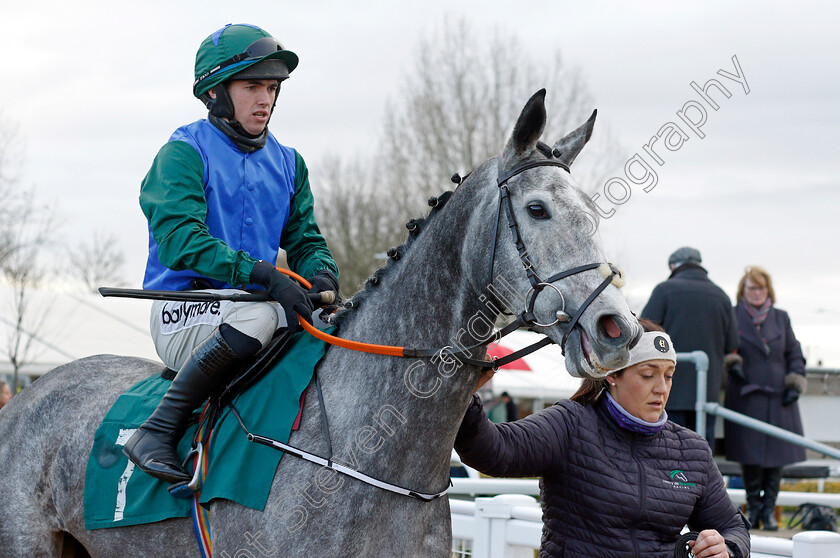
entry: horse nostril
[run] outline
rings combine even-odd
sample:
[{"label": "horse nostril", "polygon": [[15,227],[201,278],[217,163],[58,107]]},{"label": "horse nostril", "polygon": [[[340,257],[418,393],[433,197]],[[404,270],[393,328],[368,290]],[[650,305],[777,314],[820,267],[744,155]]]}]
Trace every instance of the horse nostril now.
[{"label": "horse nostril", "polygon": [[619,338],[622,334],[621,329],[612,317],[613,316],[606,316],[601,319],[601,325],[603,330],[609,338],[614,339]]}]

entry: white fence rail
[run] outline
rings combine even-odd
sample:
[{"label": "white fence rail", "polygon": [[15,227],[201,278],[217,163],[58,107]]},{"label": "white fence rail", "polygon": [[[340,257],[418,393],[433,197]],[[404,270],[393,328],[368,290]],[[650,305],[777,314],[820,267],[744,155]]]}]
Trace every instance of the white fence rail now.
[{"label": "white fence rail", "polygon": [[[533,479],[480,479],[452,478],[453,485],[449,491],[449,495],[466,495],[473,496],[507,494],[519,494],[535,496],[539,496],[539,488],[538,481]],[[807,502],[825,505],[835,508],[840,508],[840,494],[831,493],[796,492],[780,491],[776,503],[783,506],[797,506],[803,503]],[[728,495],[737,506],[746,503],[745,493],[744,489],[727,489]],[[836,558],[840,558],[839,552]]]},{"label": "white fence rail", "polygon": [[[535,549],[540,548],[542,525],[541,509],[534,498],[523,494],[503,494],[493,497],[479,497],[474,501],[450,499],[453,539],[452,558],[533,558]],[[757,558],[840,558],[840,534],[822,531],[800,532],[790,540],[778,538],[751,536],[751,558]]]}]

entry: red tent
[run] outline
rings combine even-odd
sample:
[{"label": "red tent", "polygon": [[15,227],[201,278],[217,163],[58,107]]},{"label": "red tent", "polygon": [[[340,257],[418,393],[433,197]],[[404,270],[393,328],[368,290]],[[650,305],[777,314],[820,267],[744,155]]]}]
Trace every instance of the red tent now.
[{"label": "red tent", "polygon": [[[579,387],[581,379],[570,376],[564,367],[564,358],[558,345],[550,345],[514,361],[500,368],[490,383],[490,388],[496,397],[506,391],[515,398],[540,399],[550,403],[557,400],[570,397]],[[517,331],[510,334],[488,349],[489,356],[502,357],[543,339],[542,335],[526,331]]]}]

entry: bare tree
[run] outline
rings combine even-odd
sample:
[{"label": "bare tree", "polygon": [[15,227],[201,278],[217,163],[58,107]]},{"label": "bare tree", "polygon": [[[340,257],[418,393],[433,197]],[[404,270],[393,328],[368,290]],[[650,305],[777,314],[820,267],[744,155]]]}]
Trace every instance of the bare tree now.
[{"label": "bare tree", "polygon": [[[497,33],[485,44],[476,44],[474,31],[467,22],[448,22],[420,43],[413,68],[407,73],[400,102],[389,107],[386,113],[381,160],[390,164],[390,171],[401,191],[400,199],[415,211],[429,195],[437,194],[454,172],[464,173],[500,151],[524,103],[537,89],[546,88],[548,120],[544,136],[546,143],[552,143],[584,122],[595,107],[579,71],[564,64],[560,51],[548,54],[545,62],[536,62],[525,51],[517,36]],[[619,149],[611,135],[600,128],[588,150],[591,156],[580,159],[573,173],[583,189],[594,192],[598,183],[617,163]]]},{"label": "bare tree", "polygon": [[334,155],[328,157],[318,165],[313,182],[318,185],[316,212],[319,225],[340,270],[341,283],[346,294],[352,294],[382,262],[376,260],[376,254],[384,253],[389,246],[399,243],[404,235],[405,229],[399,230],[393,219],[393,210],[387,201],[389,194],[378,189],[370,168],[357,162],[351,163],[342,162],[340,158]]},{"label": "bare tree", "polygon": [[[466,21],[446,23],[418,44],[416,60],[406,73],[402,93],[386,110],[379,150],[375,158],[356,157],[361,163],[346,164],[334,156],[313,168],[321,170],[325,189],[318,193],[319,221],[338,263],[344,285],[358,285],[378,264],[372,257],[405,238],[404,222],[428,210],[425,200],[455,186],[448,179],[454,172],[465,174],[486,159],[500,152],[525,102],[539,89],[546,88],[548,121],[544,136],[546,143],[552,143],[584,122],[595,107],[579,71],[566,66],[559,51],[548,53],[545,62],[536,62],[526,53],[518,37],[497,32],[488,42],[476,42],[477,34]],[[619,146],[602,125],[585,152],[576,163],[573,173],[581,187],[590,192],[619,163]]]},{"label": "bare tree", "polygon": [[18,218],[7,230],[9,237],[15,248],[1,263],[2,276],[10,291],[11,295],[8,305],[10,312],[4,312],[4,320],[9,326],[9,332],[7,336],[7,355],[13,370],[13,392],[17,392],[19,384],[19,370],[34,357],[33,343],[43,329],[49,313],[33,305],[32,290],[38,287],[45,275],[45,269],[41,262],[42,252],[50,236],[54,219],[51,208],[35,204],[32,194],[27,194],[22,197],[23,201]]},{"label": "bare tree", "polygon": [[20,164],[23,158],[21,145],[16,126],[7,120],[0,113],[0,199],[3,203],[0,203],[0,265],[16,250],[15,223],[20,219],[23,212],[31,201],[27,196],[15,188],[17,181]]},{"label": "bare tree", "polygon": [[118,245],[116,234],[99,231],[95,231],[90,243],[83,243],[77,247],[68,249],[68,254],[71,270],[76,277],[82,281],[87,290],[96,295],[99,287],[107,284],[113,286],[122,286],[125,282],[121,272],[125,262],[125,255]]}]

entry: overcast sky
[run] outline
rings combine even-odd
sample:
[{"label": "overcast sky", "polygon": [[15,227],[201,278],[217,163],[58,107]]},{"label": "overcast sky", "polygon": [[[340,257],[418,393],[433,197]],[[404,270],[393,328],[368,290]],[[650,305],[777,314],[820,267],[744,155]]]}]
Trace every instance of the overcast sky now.
[{"label": "overcast sky", "polygon": [[[203,106],[191,96],[195,49],[208,34],[227,23],[249,22],[262,26],[300,56],[300,66],[285,84],[270,128],[282,143],[296,147],[307,160],[316,181],[318,159],[328,153],[363,153],[378,136],[385,104],[398,98],[401,79],[410,68],[419,40],[448,19],[466,19],[478,41],[496,31],[516,34],[536,60],[562,50],[566,64],[580,68],[599,113],[597,127],[608,128],[617,138],[625,155],[614,176],[624,177],[623,162],[638,154],[657,171],[657,184],[649,193],[634,185],[627,203],[611,205],[601,193],[602,206],[617,210],[600,228],[607,251],[629,274],[628,297],[638,310],[655,284],[667,277],[666,258],[675,248],[688,244],[701,249],[710,276],[731,295],[746,264],[767,266],[777,283],[778,305],[792,312],[794,327],[811,355],[840,364],[836,342],[840,313],[836,284],[840,271],[835,240],[840,202],[838,144],[840,125],[840,41],[836,28],[839,9],[831,2],[566,2],[534,0],[525,4],[499,1],[349,2],[107,2],[6,2],[2,9],[0,112],[6,124],[16,124],[25,155],[20,184],[59,206],[62,236],[71,241],[87,240],[96,231],[115,231],[128,257],[126,272],[134,286],[140,286],[147,247],[146,225],[137,203],[139,184],[158,149],[176,127],[204,116]],[[663,165],[656,165],[643,148],[669,121],[685,128],[689,138],[674,152],[655,145]],[[675,114],[691,101],[706,109],[702,140]],[[713,111],[691,86],[715,78],[732,94],[710,93],[720,108]],[[732,56],[737,57],[745,85],[718,73],[738,74]]]}]

